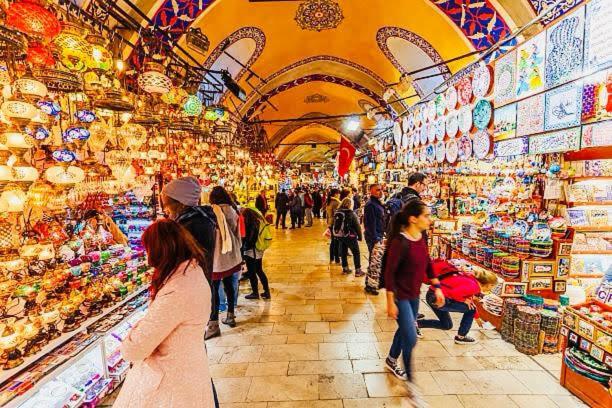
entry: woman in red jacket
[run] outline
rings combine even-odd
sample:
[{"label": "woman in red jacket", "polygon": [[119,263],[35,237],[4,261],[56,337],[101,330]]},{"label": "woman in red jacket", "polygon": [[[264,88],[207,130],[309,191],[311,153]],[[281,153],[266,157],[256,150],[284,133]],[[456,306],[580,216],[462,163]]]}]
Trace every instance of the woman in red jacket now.
[{"label": "woman in red jacket", "polygon": [[[478,317],[474,302],[475,298],[481,295],[481,287],[479,281],[475,276],[461,272],[455,267],[445,261],[439,261],[434,263],[433,267],[434,275],[437,276],[443,293],[445,298],[445,302],[441,307],[436,304],[436,297],[434,293],[434,287],[432,286],[426,295],[426,300],[438,319],[427,319],[419,320],[418,324],[420,328],[436,328],[444,330],[451,330],[454,325],[450,316],[450,312],[461,313],[463,314],[457,334],[454,339],[456,344],[476,344],[477,340],[468,335],[474,319]],[[484,276],[485,283],[489,283],[487,281],[488,277]]]}]

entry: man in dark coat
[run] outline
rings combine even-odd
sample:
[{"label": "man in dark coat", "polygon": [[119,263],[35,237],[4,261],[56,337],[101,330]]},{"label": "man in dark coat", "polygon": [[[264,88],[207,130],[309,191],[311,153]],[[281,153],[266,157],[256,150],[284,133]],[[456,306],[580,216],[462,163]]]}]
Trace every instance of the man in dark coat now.
[{"label": "man in dark coat", "polygon": [[364,207],[364,218],[365,240],[370,254],[375,244],[383,240],[385,229],[385,208],[381,201],[382,193],[382,187],[378,184],[374,184],[370,186],[370,197]]},{"label": "man in dark coat", "polygon": [[321,212],[323,201],[322,197],[318,189],[315,189],[313,193],[312,192],[313,206],[313,213],[316,218],[321,218]]},{"label": "man in dark coat", "polygon": [[282,230],[286,228],[286,217],[288,209],[289,198],[283,189],[277,193],[275,200],[275,206],[277,215],[276,218],[276,228],[278,229],[279,225],[279,221],[281,221]]},{"label": "man in dark coat", "polygon": [[264,219],[269,207],[266,196],[266,190],[261,190],[260,194],[256,197],[255,203],[255,207],[259,210],[264,217]]}]

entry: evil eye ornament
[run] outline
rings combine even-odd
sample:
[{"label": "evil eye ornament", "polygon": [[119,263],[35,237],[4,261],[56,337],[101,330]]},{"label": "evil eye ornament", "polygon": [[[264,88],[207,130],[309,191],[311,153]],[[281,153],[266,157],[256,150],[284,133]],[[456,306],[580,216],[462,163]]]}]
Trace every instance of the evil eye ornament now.
[{"label": "evil eye ornament", "polygon": [[89,110],[84,109],[76,112],[75,115],[76,119],[83,123],[92,123],[96,118],[96,116],[94,112]]},{"label": "evil eye ornament", "polygon": [[560,172],[561,170],[561,168],[559,164],[552,164],[549,169],[549,172],[553,174],[556,174]]}]

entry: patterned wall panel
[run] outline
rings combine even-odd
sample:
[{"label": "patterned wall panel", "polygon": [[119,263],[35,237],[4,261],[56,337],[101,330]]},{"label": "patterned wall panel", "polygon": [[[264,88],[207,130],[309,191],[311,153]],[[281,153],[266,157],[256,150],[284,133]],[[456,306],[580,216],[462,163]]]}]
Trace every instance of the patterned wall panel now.
[{"label": "patterned wall panel", "polygon": [[[583,0],[566,0],[562,2],[562,3],[555,7],[554,11],[548,14],[542,21],[542,23],[547,24],[559,17],[563,15],[572,9],[579,4],[583,3]],[[545,9],[556,2],[558,0],[529,0],[529,2],[536,14],[539,14]]]}]

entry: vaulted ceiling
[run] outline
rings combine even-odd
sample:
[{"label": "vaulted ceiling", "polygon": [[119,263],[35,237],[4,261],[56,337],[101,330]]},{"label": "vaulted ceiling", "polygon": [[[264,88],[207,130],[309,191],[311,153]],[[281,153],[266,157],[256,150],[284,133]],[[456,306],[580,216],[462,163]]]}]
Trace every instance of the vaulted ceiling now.
[{"label": "vaulted ceiling", "polygon": [[[405,108],[398,102],[388,107],[382,97],[389,83],[396,83],[401,74],[420,69],[477,49],[486,48],[535,16],[533,5],[540,0],[224,0],[144,0],[136,3],[158,25],[166,28],[179,44],[185,45],[184,33],[188,27],[198,27],[211,40],[208,54],[195,56],[208,68],[228,70],[249,96],[244,103],[228,93],[216,97],[246,120],[266,121],[302,117],[311,118],[298,124],[276,123],[262,124],[269,141],[279,157],[297,161],[323,161],[329,158],[337,147],[331,143],[338,142],[343,131],[342,120],[322,121],[319,116],[364,112],[364,108],[373,106],[386,113],[387,120]],[[449,75],[464,67],[471,59],[465,59],[420,72],[412,76],[415,81],[398,89],[398,96],[426,95]],[[312,15],[297,15],[299,6],[310,2],[318,2],[333,7]],[[336,27],[319,31],[305,29],[298,24],[307,25],[325,18],[338,23]],[[363,116],[362,128],[375,129],[378,123]],[[406,106],[417,101],[419,96],[405,100]],[[233,59],[250,68],[250,73]]]}]

